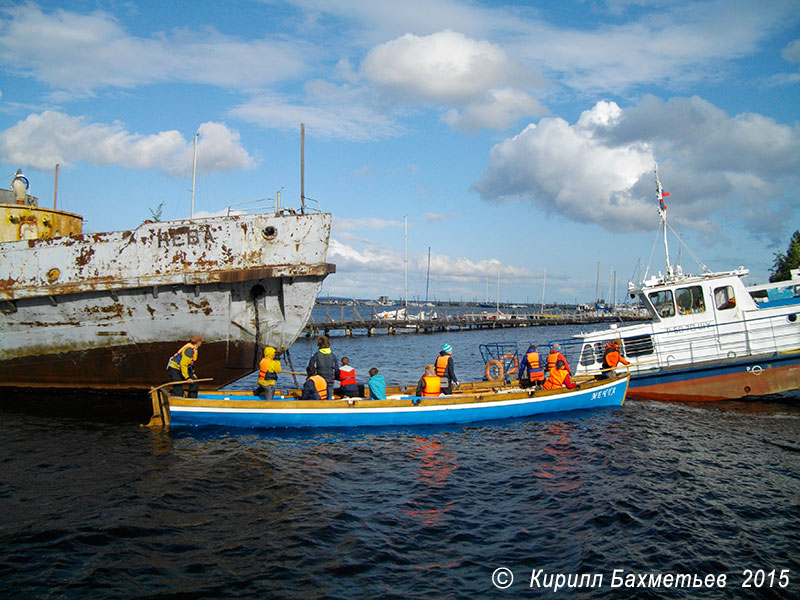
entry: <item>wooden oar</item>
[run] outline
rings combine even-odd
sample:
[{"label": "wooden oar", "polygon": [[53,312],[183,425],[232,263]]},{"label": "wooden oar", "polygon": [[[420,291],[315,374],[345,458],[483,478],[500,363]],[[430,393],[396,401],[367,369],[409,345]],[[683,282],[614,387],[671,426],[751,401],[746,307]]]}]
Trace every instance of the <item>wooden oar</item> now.
[{"label": "wooden oar", "polygon": [[154,387],[150,389],[150,393],[161,389],[169,386],[186,384],[187,383],[191,384],[192,383],[199,382],[212,381],[214,378],[205,378],[201,379],[190,379],[182,381],[173,381]]}]

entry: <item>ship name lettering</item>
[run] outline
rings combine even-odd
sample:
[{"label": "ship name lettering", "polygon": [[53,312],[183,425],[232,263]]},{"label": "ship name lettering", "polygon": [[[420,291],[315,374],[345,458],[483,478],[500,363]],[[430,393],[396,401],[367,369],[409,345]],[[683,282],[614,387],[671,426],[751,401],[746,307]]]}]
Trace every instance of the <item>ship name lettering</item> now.
[{"label": "ship name lettering", "polygon": [[156,231],[158,247],[171,247],[192,246],[199,245],[201,241],[207,245],[214,243],[215,240],[208,226],[197,228],[180,228],[168,230],[160,230]]}]

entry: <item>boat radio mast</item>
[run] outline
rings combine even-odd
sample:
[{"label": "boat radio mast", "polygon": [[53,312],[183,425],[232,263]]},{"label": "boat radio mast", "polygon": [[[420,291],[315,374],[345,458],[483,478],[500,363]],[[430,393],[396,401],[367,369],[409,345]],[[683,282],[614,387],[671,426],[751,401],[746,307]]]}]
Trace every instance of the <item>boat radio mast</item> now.
[{"label": "boat radio mast", "polygon": [[673,275],[673,271],[670,262],[667,235],[667,228],[666,207],[663,200],[663,189],[659,178],[657,164],[655,164],[654,168],[657,190],[657,196],[659,203],[658,209],[661,220],[661,227],[663,230],[666,259],[666,273],[669,278]]}]

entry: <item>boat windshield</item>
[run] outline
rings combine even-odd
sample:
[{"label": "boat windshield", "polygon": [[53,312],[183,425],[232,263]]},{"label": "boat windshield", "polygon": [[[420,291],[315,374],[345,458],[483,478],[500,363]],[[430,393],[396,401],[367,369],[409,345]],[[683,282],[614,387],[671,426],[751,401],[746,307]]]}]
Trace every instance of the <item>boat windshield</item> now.
[{"label": "boat windshield", "polygon": [[656,315],[657,316],[662,318],[673,317],[676,313],[672,290],[666,289],[668,290],[655,291],[648,294],[648,298]]}]

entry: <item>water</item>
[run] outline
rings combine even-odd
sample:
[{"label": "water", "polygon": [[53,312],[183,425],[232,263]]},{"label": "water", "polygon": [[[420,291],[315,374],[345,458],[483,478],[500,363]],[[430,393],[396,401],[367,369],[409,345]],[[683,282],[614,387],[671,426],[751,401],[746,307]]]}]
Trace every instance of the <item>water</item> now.
[{"label": "water", "polygon": [[[800,394],[767,401],[694,405],[628,401],[624,407],[466,426],[320,431],[238,431],[219,428],[166,432],[145,430],[132,423],[35,415],[6,409],[0,413],[3,450],[0,490],[0,593],[3,598],[495,598],[528,597],[579,598],[796,598],[800,592],[800,402]],[[391,383],[408,383],[446,340],[454,345],[457,374],[466,381],[483,371],[476,344],[514,339],[522,343],[565,337],[569,328],[526,329],[332,340],[335,354],[350,356],[360,377],[376,365]],[[614,570],[637,575],[680,574],[726,576],[726,588],[612,588]],[[556,575],[601,574],[596,586],[552,591],[539,589]],[[295,368],[305,365],[313,345],[304,340],[291,349]],[[493,586],[492,575],[499,568],[509,569],[514,579],[506,590]],[[742,588],[747,568],[755,572],[760,587]],[[495,582],[509,582],[499,570]]]}]

